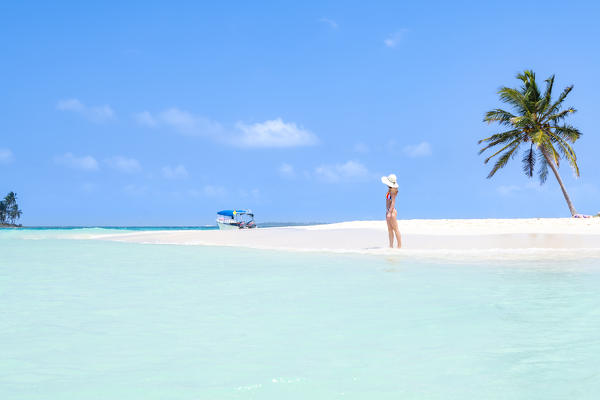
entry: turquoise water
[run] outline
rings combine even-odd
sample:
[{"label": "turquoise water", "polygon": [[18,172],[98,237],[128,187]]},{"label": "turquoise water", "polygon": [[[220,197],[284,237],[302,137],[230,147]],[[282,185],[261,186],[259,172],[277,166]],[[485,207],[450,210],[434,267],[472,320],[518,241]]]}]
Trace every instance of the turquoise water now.
[{"label": "turquoise water", "polygon": [[600,391],[600,259],[587,258],[546,261],[490,261],[446,262],[404,257],[278,252],[229,248],[135,244],[69,239],[72,231],[0,231],[0,399],[520,399],[595,399]]}]

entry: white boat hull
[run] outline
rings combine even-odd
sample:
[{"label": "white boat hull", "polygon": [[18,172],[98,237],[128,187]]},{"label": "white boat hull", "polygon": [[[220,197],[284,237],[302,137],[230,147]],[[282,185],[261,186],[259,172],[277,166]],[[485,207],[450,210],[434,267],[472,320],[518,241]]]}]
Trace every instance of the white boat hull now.
[{"label": "white boat hull", "polygon": [[236,224],[231,224],[227,223],[217,220],[217,224],[220,230],[235,230],[240,229],[238,225]]}]

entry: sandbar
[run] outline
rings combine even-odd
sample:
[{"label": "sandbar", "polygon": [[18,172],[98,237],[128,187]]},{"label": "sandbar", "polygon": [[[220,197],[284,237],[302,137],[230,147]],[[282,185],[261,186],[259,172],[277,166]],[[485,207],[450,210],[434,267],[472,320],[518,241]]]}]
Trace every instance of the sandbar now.
[{"label": "sandbar", "polygon": [[577,219],[571,218],[531,218],[527,219],[416,219],[399,221],[403,244],[402,249],[389,250],[386,221],[356,221],[317,225],[222,231],[216,230],[190,230],[140,231],[98,235],[89,238],[95,239],[135,243],[156,244],[247,247],[252,248],[280,250],[352,252],[429,251],[454,251],[547,249],[570,250],[584,249],[600,251],[600,218]]}]

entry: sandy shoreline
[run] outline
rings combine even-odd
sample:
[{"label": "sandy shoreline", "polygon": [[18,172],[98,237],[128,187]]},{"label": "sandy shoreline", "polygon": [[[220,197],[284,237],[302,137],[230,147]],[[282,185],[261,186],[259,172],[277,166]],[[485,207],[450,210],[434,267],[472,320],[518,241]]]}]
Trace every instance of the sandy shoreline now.
[{"label": "sandy shoreline", "polygon": [[[600,218],[581,219],[561,218],[545,218],[541,219],[488,219],[440,220],[403,220],[398,222],[403,236],[403,251],[461,251],[497,249],[501,250],[554,249],[562,250],[593,249],[600,249]],[[142,231],[103,235],[95,235],[89,238],[95,239],[136,243],[243,247],[279,250],[354,252],[381,252],[398,251],[387,249],[387,233],[385,221],[353,221],[349,222],[322,225],[268,228],[235,231],[199,230]]]}]

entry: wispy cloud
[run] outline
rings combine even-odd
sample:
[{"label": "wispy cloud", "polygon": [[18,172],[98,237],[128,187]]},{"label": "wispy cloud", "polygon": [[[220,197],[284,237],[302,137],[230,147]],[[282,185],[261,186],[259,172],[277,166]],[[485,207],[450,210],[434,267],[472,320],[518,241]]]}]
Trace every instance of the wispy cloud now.
[{"label": "wispy cloud", "polygon": [[287,163],[282,163],[278,170],[280,176],[289,179],[293,178],[297,175],[293,166]]},{"label": "wispy cloud", "polygon": [[134,114],[134,118],[138,124],[145,126],[152,127],[153,127],[157,126],[158,122],[154,116],[149,112],[148,111],[144,111],[139,113]]},{"label": "wispy cloud", "polygon": [[122,156],[115,156],[105,160],[105,162],[110,168],[126,173],[136,173],[142,170],[141,166],[138,160],[133,158],[129,158]]},{"label": "wispy cloud", "polygon": [[14,156],[11,150],[7,148],[0,148],[0,164],[8,164],[14,161]]},{"label": "wispy cloud", "polygon": [[90,155],[78,157],[69,152],[59,156],[54,157],[55,163],[61,165],[74,169],[86,171],[95,171],[99,169],[99,165],[96,159]]},{"label": "wispy cloud", "polygon": [[415,145],[408,145],[403,148],[403,152],[409,157],[415,158],[416,157],[423,157],[432,155],[432,150],[431,145],[425,141]]},{"label": "wispy cloud", "polygon": [[141,112],[134,115],[134,119],[141,125],[148,127],[152,127],[165,126],[173,129],[179,133],[190,136],[204,136],[217,138],[222,134],[224,130],[222,126],[217,122],[201,116],[195,115],[186,111],[173,107],[154,114],[148,111]]},{"label": "wispy cloud", "polygon": [[166,166],[162,168],[162,176],[168,179],[182,179],[187,178],[189,174],[188,173],[187,169],[181,164],[174,166]]},{"label": "wispy cloud", "polygon": [[356,180],[361,180],[366,178],[370,175],[368,169],[361,163],[352,160],[342,164],[326,165],[322,165],[315,168],[315,175],[320,179],[327,182],[336,182]]},{"label": "wispy cloud", "polygon": [[402,41],[406,34],[407,30],[406,29],[402,29],[400,30],[395,32],[391,34],[383,41],[386,47],[393,48],[397,46]]},{"label": "wispy cloud", "polygon": [[280,118],[252,124],[241,122],[236,123],[233,127],[227,128],[219,122],[176,108],[171,108],[154,114],[148,111],[141,112],[134,115],[135,120],[141,125],[149,127],[167,126],[179,133],[194,136],[204,136],[218,142],[222,142],[239,147],[254,148],[277,148],[309,146],[319,143],[316,135],[292,122],[285,122]]},{"label": "wispy cloud", "polygon": [[223,129],[219,123],[204,117],[194,115],[188,112],[180,110],[176,108],[171,108],[161,112],[158,116],[160,121],[176,129],[182,133],[197,136],[195,135],[213,136],[219,134]]},{"label": "wispy cloud", "polygon": [[77,113],[83,116],[93,122],[100,123],[105,122],[114,118],[115,114],[114,110],[108,105],[96,106],[87,106],[77,99],[73,98],[61,100],[56,105],[57,110]]},{"label": "wispy cloud", "polygon": [[329,27],[333,29],[337,29],[338,27],[338,23],[335,21],[331,19],[323,17],[319,19],[319,22],[329,25]]},{"label": "wispy cloud", "polygon": [[297,126],[295,123],[285,123],[279,117],[278,119],[247,125],[239,122],[236,126],[241,132],[240,136],[234,137],[234,143],[242,147],[279,147],[277,148],[290,147],[309,146],[317,144],[318,140],[316,136],[309,131]]}]

